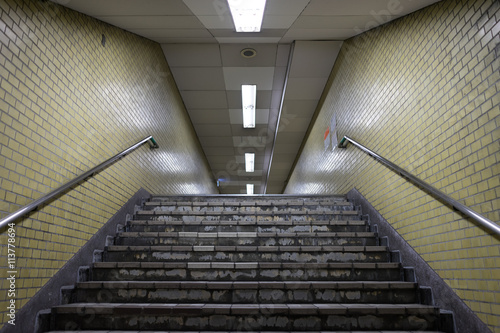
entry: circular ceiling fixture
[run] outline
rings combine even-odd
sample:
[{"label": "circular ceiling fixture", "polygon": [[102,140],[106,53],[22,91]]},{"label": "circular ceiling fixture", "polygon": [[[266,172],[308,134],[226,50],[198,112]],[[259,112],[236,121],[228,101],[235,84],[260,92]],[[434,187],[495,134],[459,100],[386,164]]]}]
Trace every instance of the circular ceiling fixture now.
[{"label": "circular ceiling fixture", "polygon": [[250,48],[246,48],[242,50],[241,50],[240,54],[245,58],[251,58],[255,57],[257,53],[255,49]]}]

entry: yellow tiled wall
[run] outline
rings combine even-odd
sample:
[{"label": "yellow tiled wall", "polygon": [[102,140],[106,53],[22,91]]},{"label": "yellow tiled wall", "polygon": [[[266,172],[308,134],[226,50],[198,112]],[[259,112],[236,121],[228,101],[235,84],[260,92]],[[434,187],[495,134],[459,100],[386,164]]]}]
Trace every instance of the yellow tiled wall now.
[{"label": "yellow tiled wall", "polygon": [[494,221],[499,221],[500,195],[499,161],[500,117],[500,2],[491,0],[446,0],[344,42],[333,70],[316,120],[286,189],[286,193],[345,193],[356,187],[493,331],[500,333],[500,238],[489,235],[481,228],[394,173],[352,145],[345,149],[324,148],[324,134],[332,118],[336,117],[338,140],[347,135]]},{"label": "yellow tiled wall", "polygon": [[[67,9],[49,1],[0,0],[0,217],[3,217],[152,134],[160,146],[159,150],[151,150],[145,145],[25,219],[20,221],[15,228],[16,309],[20,309],[53,275],[128,199],[142,187],[151,193],[164,194],[215,193],[216,188],[200,146],[176,88],[160,45]],[[0,269],[0,310],[3,324],[7,322],[8,289],[7,272],[7,234],[3,229],[0,239],[1,248]]]}]

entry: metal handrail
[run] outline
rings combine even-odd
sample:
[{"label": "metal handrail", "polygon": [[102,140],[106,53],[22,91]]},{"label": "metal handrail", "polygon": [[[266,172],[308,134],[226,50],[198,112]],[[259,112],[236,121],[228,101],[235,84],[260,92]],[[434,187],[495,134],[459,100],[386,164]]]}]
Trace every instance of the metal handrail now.
[{"label": "metal handrail", "polygon": [[395,164],[384,158],[347,136],[344,136],[337,147],[341,148],[345,148],[348,142],[350,142],[354,145],[385,165],[392,169],[403,177],[408,179],[421,187],[439,199],[445,202],[469,217],[491,231],[500,236],[500,226],[496,223],[479,214],[468,207],[455,200],[443,192],[401,168]]},{"label": "metal handrail", "polygon": [[58,195],[64,192],[81,181],[95,174],[129,153],[145,143],[149,141],[151,149],[158,148],[158,145],[152,136],[148,136],[142,140],[98,165],[90,170],[68,182],[42,197],[38,199],[0,220],[0,230],[10,223],[34,210]]}]

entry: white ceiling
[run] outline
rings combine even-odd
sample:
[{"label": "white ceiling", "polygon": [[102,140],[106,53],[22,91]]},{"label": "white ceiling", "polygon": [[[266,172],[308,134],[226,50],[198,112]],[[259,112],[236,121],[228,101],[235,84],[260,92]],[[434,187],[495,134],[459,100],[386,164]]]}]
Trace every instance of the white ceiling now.
[{"label": "white ceiling", "polygon": [[[427,6],[440,0],[267,0],[262,29],[260,33],[235,33],[226,0],[53,0],[75,10],[160,43],[187,110],[216,179],[220,180],[220,193],[246,193],[246,183],[254,183],[256,193],[281,193],[284,187],[343,41],[360,33]],[[242,126],[240,84],[257,84],[256,129],[244,129]],[[255,173],[246,173],[244,169],[244,152],[256,152]],[[252,58],[243,58],[240,53],[243,48],[254,48],[258,54]],[[279,118],[280,122],[279,131],[275,130]]]}]

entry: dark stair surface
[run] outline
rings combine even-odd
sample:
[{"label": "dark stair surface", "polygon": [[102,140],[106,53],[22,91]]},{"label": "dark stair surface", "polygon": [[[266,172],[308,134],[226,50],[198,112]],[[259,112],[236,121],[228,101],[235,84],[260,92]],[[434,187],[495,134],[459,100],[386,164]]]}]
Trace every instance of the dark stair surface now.
[{"label": "dark stair surface", "polygon": [[234,196],[152,197],[137,209],[135,215],[109,243],[98,262],[94,262],[86,274],[88,278],[63,291],[63,304],[51,308],[49,332],[119,333],[124,332],[305,332],[401,332],[438,332],[453,333],[450,316],[433,305],[427,288],[419,287],[399,261],[397,252],[391,251],[360,211],[342,197]]}]

